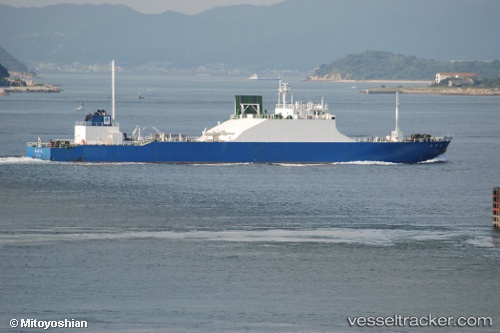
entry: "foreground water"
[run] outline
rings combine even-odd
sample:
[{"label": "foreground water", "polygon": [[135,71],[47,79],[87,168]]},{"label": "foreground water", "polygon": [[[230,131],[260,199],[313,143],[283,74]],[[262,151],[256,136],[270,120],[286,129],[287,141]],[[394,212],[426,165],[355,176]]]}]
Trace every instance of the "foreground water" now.
[{"label": "foreground water", "polygon": [[[26,141],[72,136],[72,124],[94,109],[109,108],[109,77],[97,75],[51,75],[49,81],[62,84],[63,94],[3,96],[0,102],[0,331],[38,331],[10,327],[10,319],[86,320],[90,332],[126,331],[161,332],[406,332],[457,331],[457,327],[429,328],[350,326],[347,317],[397,316],[491,317],[493,326],[460,328],[459,332],[497,332],[499,327],[500,233],[491,228],[491,188],[499,186],[500,144],[500,101],[499,97],[401,96],[400,127],[407,133],[454,134],[447,154],[435,161],[413,165],[362,162],[330,165],[191,165],[68,163],[38,162],[23,158]],[[232,111],[234,94],[262,94],[268,110],[274,109],[277,83],[239,78],[135,76],[117,75],[118,116],[122,129],[129,133],[137,126],[193,135],[226,119]],[[338,119],[339,130],[348,135],[387,135],[394,126],[394,95],[363,95],[349,85],[305,82],[289,78],[296,98],[319,100],[323,95]],[[85,112],[74,111],[83,101]],[[76,330],[53,328],[60,332]]]}]

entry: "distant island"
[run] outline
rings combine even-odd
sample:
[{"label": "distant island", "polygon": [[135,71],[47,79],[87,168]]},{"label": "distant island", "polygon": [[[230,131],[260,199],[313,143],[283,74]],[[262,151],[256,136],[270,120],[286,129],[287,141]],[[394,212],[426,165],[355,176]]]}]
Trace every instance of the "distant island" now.
[{"label": "distant island", "polygon": [[38,83],[33,81],[30,77],[26,77],[26,73],[16,73],[16,77],[12,77],[5,67],[0,64],[0,96],[4,95],[8,95],[10,93],[36,92],[39,93],[57,93],[61,91],[61,89],[52,85],[44,83]]},{"label": "distant island", "polygon": [[61,89],[50,84],[40,83],[29,82],[24,86],[3,86],[5,87],[0,86],[0,96],[4,96],[10,93],[57,93],[61,92]]},{"label": "distant island", "polygon": [[377,80],[385,80],[408,81],[412,80],[429,81],[434,81],[437,72],[471,72],[480,73],[482,78],[496,78],[500,76],[500,60],[495,60],[490,62],[482,61],[453,61],[449,62],[432,60],[380,51],[366,51],[359,54],[352,54],[327,64],[320,65],[308,79],[311,80],[322,80],[329,81],[352,80],[364,81]]},{"label": "distant island", "polygon": [[383,86],[376,88],[372,88],[359,91],[362,93],[373,94],[399,93],[408,94],[423,94],[446,95],[480,96],[500,96],[500,88],[469,87],[442,87],[431,85],[427,87],[387,87]]},{"label": "distant island", "polygon": [[21,92],[60,92],[60,89],[51,85],[43,83],[37,83],[33,81],[34,73],[28,71],[28,68],[11,55],[4,49],[0,47],[0,95],[6,95],[10,93]]},{"label": "distant island", "polygon": [[[350,82],[371,82],[384,83],[379,87],[360,91],[367,93],[396,93],[464,95],[500,95],[500,60],[495,60],[490,62],[480,61],[461,61],[449,62],[430,60],[379,51],[367,51],[360,54],[353,54],[327,64],[322,65],[306,80],[317,81]],[[413,82],[429,82],[429,87],[386,87],[387,84],[410,83]],[[442,74],[449,74],[442,79],[438,77]]]}]

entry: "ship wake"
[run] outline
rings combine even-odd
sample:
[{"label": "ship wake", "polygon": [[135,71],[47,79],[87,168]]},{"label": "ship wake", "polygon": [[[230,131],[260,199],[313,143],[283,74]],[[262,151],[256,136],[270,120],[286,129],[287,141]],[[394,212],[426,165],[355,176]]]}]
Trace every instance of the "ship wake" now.
[{"label": "ship wake", "polygon": [[7,233],[0,233],[0,246],[11,246],[28,245],[51,242],[57,242],[127,240],[153,239],[174,241],[200,241],[223,242],[262,243],[306,243],[359,244],[373,246],[393,246],[397,244],[406,243],[424,242],[428,241],[441,243],[446,242],[457,242],[474,246],[494,246],[491,238],[486,235],[474,235],[468,230],[397,230],[375,229],[337,228],[323,228],[307,230],[287,229],[224,230],[220,231],[204,231],[200,230],[186,231],[141,231],[95,230],[91,231],[77,228],[52,228],[43,230],[11,230]]}]

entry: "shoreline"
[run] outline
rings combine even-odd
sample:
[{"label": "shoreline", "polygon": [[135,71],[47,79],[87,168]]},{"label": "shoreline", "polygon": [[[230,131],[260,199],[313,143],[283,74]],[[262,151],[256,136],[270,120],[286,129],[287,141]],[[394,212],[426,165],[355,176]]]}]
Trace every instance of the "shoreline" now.
[{"label": "shoreline", "polygon": [[397,92],[403,94],[426,94],[441,95],[478,96],[500,96],[500,88],[462,87],[431,87],[428,85],[434,81],[426,80],[383,80],[379,79],[373,80],[341,80],[322,78],[315,78],[309,77],[304,80],[306,81],[340,83],[347,83],[354,84],[358,83],[389,84],[393,85],[400,84],[425,84],[428,86],[422,87],[377,87],[360,90],[359,93],[374,94],[394,94]]},{"label": "shoreline", "polygon": [[322,82],[343,83],[379,83],[386,84],[384,83],[399,84],[411,84],[409,83],[418,84],[428,84],[434,81],[430,80],[384,80],[380,79],[370,80],[339,80],[327,79],[311,78],[307,78],[303,80],[306,81]]},{"label": "shoreline", "polygon": [[11,87],[13,86],[5,87],[0,87],[0,96],[4,96],[9,94],[10,93],[60,93],[61,89],[57,87],[47,84],[37,84],[35,85],[21,86],[17,86]]},{"label": "shoreline", "polygon": [[475,96],[500,96],[500,90],[497,88],[448,88],[444,87],[428,88],[430,87],[422,88],[417,87],[405,88],[400,88],[373,88],[361,90],[358,92],[369,94],[394,94],[397,92],[401,94],[422,94],[445,95]]}]

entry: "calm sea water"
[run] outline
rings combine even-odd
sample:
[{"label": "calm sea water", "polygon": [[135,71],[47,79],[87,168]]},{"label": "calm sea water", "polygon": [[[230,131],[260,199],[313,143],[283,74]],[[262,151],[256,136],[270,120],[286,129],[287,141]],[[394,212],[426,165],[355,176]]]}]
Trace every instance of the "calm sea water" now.
[{"label": "calm sea water", "polygon": [[[87,320],[90,332],[413,332],[454,331],[458,328],[349,327],[347,316],[491,316],[493,327],[463,328],[459,332],[498,332],[500,328],[500,233],[491,227],[492,188],[500,185],[500,97],[423,96],[400,95],[400,128],[407,133],[454,134],[447,153],[436,161],[413,165],[374,163],[356,163],[325,165],[188,165],[71,163],[37,162],[23,158],[26,141],[73,137],[73,123],[96,109],[109,109],[110,81],[108,75],[46,75],[45,81],[62,85],[63,94],[12,94],[0,98],[0,332],[38,331],[9,327],[10,319]],[[196,134],[230,117],[235,94],[263,94],[266,108],[271,111],[277,98],[275,81],[250,81],[241,77],[192,77],[132,76],[117,74],[117,119],[128,134],[139,124],[149,134],[154,126],[164,132]],[[348,135],[386,136],[394,127],[394,95],[364,95],[357,90],[372,86],[305,82],[297,78],[288,78],[296,100],[318,100],[323,96],[336,116],[339,130]],[[86,110],[81,112],[74,111],[83,101]],[[60,332],[75,332],[70,329],[51,329]]]}]

